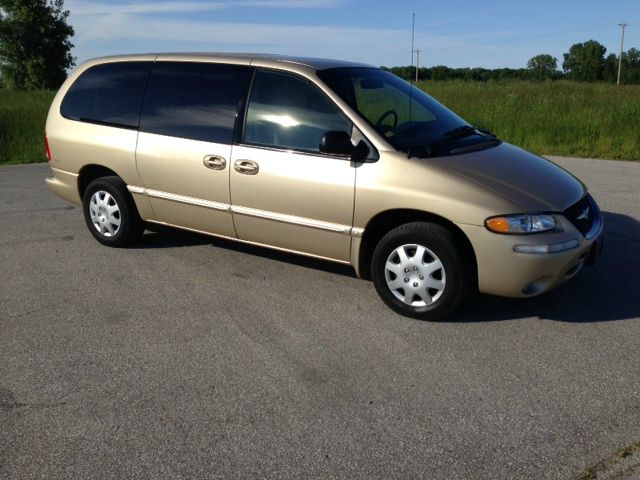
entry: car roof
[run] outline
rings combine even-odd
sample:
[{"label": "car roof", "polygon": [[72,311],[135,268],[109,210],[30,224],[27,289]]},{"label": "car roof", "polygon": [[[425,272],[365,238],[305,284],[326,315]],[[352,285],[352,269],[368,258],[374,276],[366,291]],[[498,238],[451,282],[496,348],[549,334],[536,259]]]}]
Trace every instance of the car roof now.
[{"label": "car roof", "polygon": [[321,58],[278,55],[266,54],[258,54],[253,56],[254,59],[269,60],[282,63],[293,63],[305,66],[317,70],[322,70],[331,68],[350,67],[371,67],[371,65],[357,62]]},{"label": "car roof", "polygon": [[123,55],[104,57],[97,59],[93,59],[93,62],[101,60],[117,61],[138,59],[145,57],[153,56],[160,60],[169,59],[186,61],[187,60],[199,61],[225,62],[247,64],[259,64],[263,66],[270,64],[274,66],[285,64],[294,64],[316,70],[323,70],[332,68],[353,67],[374,67],[371,65],[349,61],[331,59],[259,53],[226,53],[204,52],[163,52],[158,53]]}]

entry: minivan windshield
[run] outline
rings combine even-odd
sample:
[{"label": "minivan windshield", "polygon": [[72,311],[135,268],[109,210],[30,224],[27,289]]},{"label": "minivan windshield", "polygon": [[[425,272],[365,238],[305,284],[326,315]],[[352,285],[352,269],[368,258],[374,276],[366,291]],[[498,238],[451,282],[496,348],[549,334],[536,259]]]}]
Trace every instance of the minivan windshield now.
[{"label": "minivan windshield", "polygon": [[349,67],[324,70],[317,72],[321,79],[383,136],[395,149],[420,157],[450,155],[488,148],[500,143],[495,136],[486,131],[475,128],[420,89],[382,69],[362,67]]}]

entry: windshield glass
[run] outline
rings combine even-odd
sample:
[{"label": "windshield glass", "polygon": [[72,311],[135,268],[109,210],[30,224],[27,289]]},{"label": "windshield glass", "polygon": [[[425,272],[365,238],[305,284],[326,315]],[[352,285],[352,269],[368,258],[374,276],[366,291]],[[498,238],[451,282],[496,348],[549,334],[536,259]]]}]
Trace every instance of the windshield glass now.
[{"label": "windshield glass", "polygon": [[420,156],[455,154],[477,149],[472,147],[475,143],[483,149],[499,143],[494,136],[485,131],[478,130],[424,92],[389,72],[375,68],[357,68],[330,69],[317,72],[321,79],[370,124],[396,149]]}]

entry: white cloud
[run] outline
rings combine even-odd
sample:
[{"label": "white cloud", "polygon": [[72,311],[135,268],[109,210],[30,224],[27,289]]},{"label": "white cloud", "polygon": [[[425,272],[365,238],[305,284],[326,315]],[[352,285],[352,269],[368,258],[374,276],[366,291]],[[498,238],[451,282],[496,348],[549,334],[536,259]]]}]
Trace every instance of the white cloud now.
[{"label": "white cloud", "polygon": [[84,16],[105,15],[112,14],[116,12],[122,14],[142,14],[161,13],[184,12],[211,11],[225,8],[224,4],[216,3],[188,2],[166,2],[146,3],[124,4],[118,5],[116,9],[113,4],[95,2],[75,1],[68,1],[67,6],[71,12],[72,16]]},{"label": "white cloud", "polygon": [[[76,31],[74,55],[81,61],[97,56],[114,54],[169,51],[234,51],[276,53],[304,56],[312,56],[361,61],[377,65],[406,65],[411,63],[409,30],[319,25],[291,25],[275,23],[215,22],[202,20],[202,15],[195,19],[193,15],[183,16],[177,14],[182,13],[255,5],[264,8],[326,8],[346,0],[249,0],[204,2],[190,1],[168,1],[153,3],[108,4],[103,1],[67,0],[71,15],[70,20]],[[421,65],[439,64],[469,66],[477,65],[478,56],[482,56],[484,66],[518,66],[522,61],[522,52],[505,47],[505,41],[514,32],[498,31],[480,35],[470,33],[464,34],[438,35],[420,32],[416,36],[416,47],[422,48]],[[173,12],[173,15],[154,15]]]},{"label": "white cloud", "polygon": [[205,12],[225,9],[249,7],[277,9],[317,9],[334,7],[339,4],[341,0],[250,0],[228,1],[184,1],[140,2],[120,4],[115,5],[107,2],[79,0],[69,0],[66,5],[73,16],[89,16],[115,14],[144,14]]}]

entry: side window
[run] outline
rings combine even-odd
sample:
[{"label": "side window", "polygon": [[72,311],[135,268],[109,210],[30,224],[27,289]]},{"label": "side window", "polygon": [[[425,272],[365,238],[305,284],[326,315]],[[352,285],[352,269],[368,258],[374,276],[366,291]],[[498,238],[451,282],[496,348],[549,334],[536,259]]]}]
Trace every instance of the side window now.
[{"label": "side window", "polygon": [[315,152],[319,152],[319,146],[322,138],[327,131],[343,131],[351,133],[351,124],[334,104],[317,89],[304,80],[292,75],[266,71],[256,71],[248,107],[244,139],[247,144],[259,145]]},{"label": "side window", "polygon": [[146,132],[203,141],[219,143],[231,143],[232,139],[238,105],[242,97],[246,94],[251,76],[251,67],[206,63],[170,62],[157,62],[154,66],[143,103],[140,130]]},{"label": "side window", "polygon": [[85,71],[72,85],[62,101],[60,111],[64,117],[74,120],[93,122],[129,128],[137,128],[139,123],[140,109],[143,95],[152,62],[113,62],[94,66]]}]

